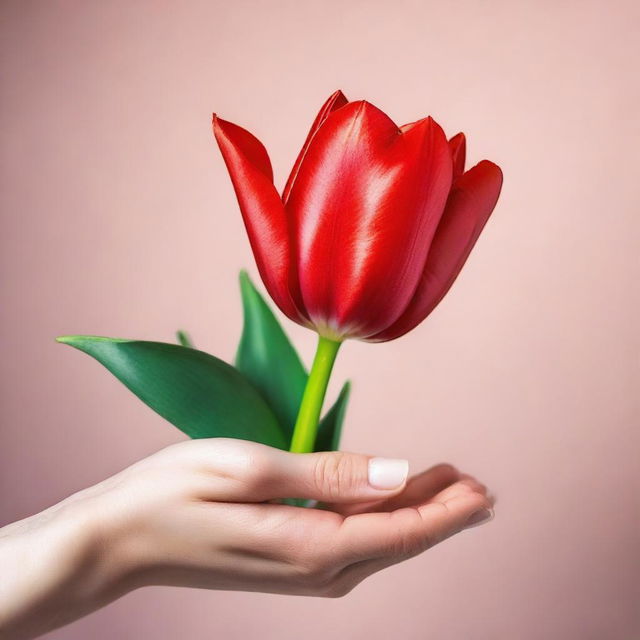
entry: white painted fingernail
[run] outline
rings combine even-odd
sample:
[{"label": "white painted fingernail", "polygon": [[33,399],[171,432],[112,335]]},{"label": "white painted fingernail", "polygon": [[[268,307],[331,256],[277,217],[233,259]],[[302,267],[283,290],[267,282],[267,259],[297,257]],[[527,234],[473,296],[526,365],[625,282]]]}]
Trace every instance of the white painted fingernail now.
[{"label": "white painted fingernail", "polygon": [[388,490],[395,489],[403,485],[407,478],[408,472],[408,461],[401,459],[391,459],[378,457],[369,459],[368,472],[368,479],[371,486],[377,489]]}]

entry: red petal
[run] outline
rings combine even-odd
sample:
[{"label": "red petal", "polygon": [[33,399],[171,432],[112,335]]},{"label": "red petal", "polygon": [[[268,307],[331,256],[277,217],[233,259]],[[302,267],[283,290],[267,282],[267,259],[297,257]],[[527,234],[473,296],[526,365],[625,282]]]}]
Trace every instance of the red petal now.
[{"label": "red petal", "polygon": [[464,135],[461,131],[449,140],[449,145],[451,150],[453,162],[453,180],[455,180],[464,173],[464,169],[466,156],[466,140]]},{"label": "red petal", "polygon": [[413,299],[402,316],[390,327],[372,338],[376,342],[391,340],[401,336],[415,327],[425,319],[446,294],[457,277],[497,202],[502,184],[502,172],[498,166],[486,160],[481,162],[460,177],[453,186],[447,205],[428,253],[425,269]]},{"label": "red petal", "polygon": [[270,295],[282,311],[294,321],[307,323],[297,305],[295,267],[292,262],[290,237],[285,209],[274,185],[271,164],[266,150],[259,140],[243,128],[218,118],[214,113],[213,130],[231,178],[260,275]]},{"label": "red petal", "polygon": [[381,110],[366,102],[352,102],[331,114],[310,142],[286,207],[295,223],[298,271],[304,305],[312,322],[327,335],[363,337],[377,333],[395,321],[408,305],[423,271],[426,253],[445,205],[451,182],[451,155],[444,133],[431,118],[423,119],[404,134]]},{"label": "red petal", "polygon": [[301,164],[311,140],[316,132],[331,113],[337,109],[347,104],[348,100],[340,90],[336,90],[328,99],[324,104],[317,115],[313,123],[303,146],[297,158],[283,191],[282,200],[286,204],[291,190],[298,173]]}]

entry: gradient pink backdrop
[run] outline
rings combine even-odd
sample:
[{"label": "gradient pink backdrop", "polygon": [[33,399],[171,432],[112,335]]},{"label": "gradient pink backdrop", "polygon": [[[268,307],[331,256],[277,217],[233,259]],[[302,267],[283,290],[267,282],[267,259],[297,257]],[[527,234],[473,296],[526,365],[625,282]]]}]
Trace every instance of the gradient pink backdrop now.
[{"label": "gradient pink backdrop", "polygon": [[[347,375],[355,380],[344,448],[410,459],[413,470],[448,460],[479,475],[500,497],[495,522],[464,534],[412,561],[373,577],[344,599],[328,600],[156,588],[142,590],[49,637],[57,640],[133,638],[182,639],[402,638],[452,640],[626,640],[640,637],[638,570],[639,337],[638,243],[639,93],[637,78],[639,5],[635,2],[351,1],[296,2],[42,1],[2,2],[2,143],[1,523],[24,517],[182,437],[87,357],[52,341],[57,334],[82,333],[169,340],[176,327],[189,328],[199,346],[229,360],[233,356],[241,319],[236,274],[245,265],[256,273],[228,176],[210,132],[211,111],[250,128],[267,144],[281,186],[318,106],[337,87],[354,99],[367,97],[401,123],[431,113],[452,134],[463,128],[469,136],[471,161],[489,157],[505,168],[505,189],[497,209],[458,283],[427,323],[404,339],[383,345],[349,344],[340,355],[332,393]],[[286,323],[308,360],[314,336]]]}]

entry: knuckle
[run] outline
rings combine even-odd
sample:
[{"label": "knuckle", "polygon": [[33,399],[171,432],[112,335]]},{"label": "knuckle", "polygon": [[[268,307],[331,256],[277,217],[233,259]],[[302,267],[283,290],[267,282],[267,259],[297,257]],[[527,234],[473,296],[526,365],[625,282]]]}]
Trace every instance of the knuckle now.
[{"label": "knuckle", "polygon": [[334,581],[327,585],[320,595],[323,597],[333,599],[341,598],[349,594],[355,587],[357,583],[352,584],[342,581]]},{"label": "knuckle", "polygon": [[271,462],[268,457],[255,453],[246,458],[243,470],[242,478],[245,485],[251,492],[259,492],[265,485],[271,476],[273,471]]},{"label": "knuckle", "polygon": [[308,590],[314,593],[320,593],[331,584],[337,572],[337,568],[331,554],[318,548],[317,544],[307,543],[301,547],[295,559],[296,574],[302,585]]},{"label": "knuckle", "polygon": [[320,560],[315,559],[300,565],[300,576],[305,586],[314,593],[323,593],[331,584],[334,577],[334,573],[328,565]]},{"label": "knuckle", "polygon": [[391,542],[390,547],[391,555],[402,558],[408,558],[417,555],[429,547],[430,543],[424,531],[422,516],[416,509],[408,508],[397,511],[391,515],[397,520],[396,532]]},{"label": "knuckle", "polygon": [[315,487],[319,494],[325,496],[329,500],[347,494],[352,491],[355,487],[357,480],[355,472],[355,461],[353,456],[340,452],[334,452],[320,455],[317,460],[314,471],[314,479]]}]

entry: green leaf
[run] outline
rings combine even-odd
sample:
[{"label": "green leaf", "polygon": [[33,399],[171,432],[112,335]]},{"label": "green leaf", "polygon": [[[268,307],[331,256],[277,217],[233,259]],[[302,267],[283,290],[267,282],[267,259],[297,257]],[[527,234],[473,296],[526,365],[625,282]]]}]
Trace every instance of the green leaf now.
[{"label": "green leaf", "polygon": [[194,349],[172,344],[88,336],[67,336],[56,339],[91,355],[109,370],[148,406],[192,438],[229,437],[252,440],[283,449],[288,447],[289,440],[280,427],[275,416],[259,392],[233,367],[209,354]]},{"label": "green leaf", "polygon": [[[267,303],[251,281],[245,270],[239,272],[244,318],[244,326],[236,357],[236,367],[262,394],[279,420],[288,441],[290,441],[308,376],[299,356]],[[343,387],[337,400],[320,422],[316,450],[337,450],[351,385],[347,382]]]},{"label": "green leaf", "polygon": [[186,331],[182,330],[178,330],[176,333],[176,338],[179,344],[185,347],[190,348],[194,348],[194,345],[189,335]]},{"label": "green leaf", "polygon": [[240,272],[240,283],[244,316],[244,326],[235,361],[237,369],[261,392],[275,414],[290,440],[308,375],[297,353],[267,303],[255,287],[245,271]]},{"label": "green leaf", "polygon": [[350,393],[350,383],[348,380],[343,386],[337,399],[320,423],[314,449],[316,451],[331,451],[339,449],[342,430],[347,405]]}]

